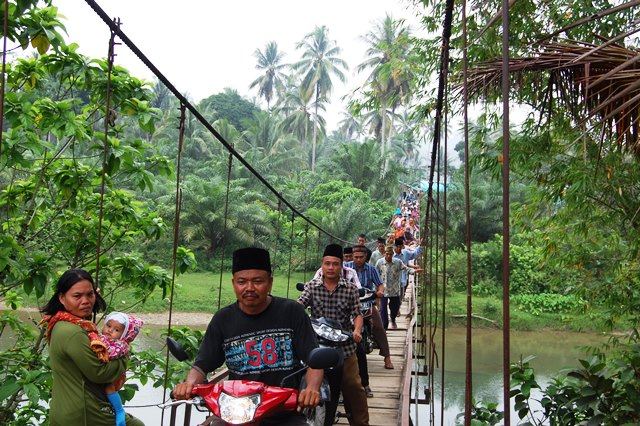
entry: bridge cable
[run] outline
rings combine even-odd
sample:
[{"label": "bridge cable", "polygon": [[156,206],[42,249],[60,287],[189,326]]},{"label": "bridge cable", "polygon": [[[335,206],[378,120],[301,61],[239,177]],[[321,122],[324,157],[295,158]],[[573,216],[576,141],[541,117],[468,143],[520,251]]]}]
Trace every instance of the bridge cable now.
[{"label": "bridge cable", "polygon": [[221,304],[221,293],[223,276],[225,251],[227,236],[228,213],[230,186],[233,156],[230,152],[228,162],[227,179],[225,201],[223,229],[222,237],[222,241],[220,271],[220,278],[219,282],[218,291],[217,310],[220,310]]},{"label": "bridge cable", "polygon": [[508,0],[502,0],[502,90],[503,112],[502,141],[503,145],[502,182],[502,190],[503,238],[502,247],[503,325],[503,393],[504,415],[504,426],[510,426],[511,422],[510,397],[510,277],[510,208],[510,195],[509,178],[510,152],[509,147],[510,141],[509,126],[510,122],[509,113],[509,94],[510,86],[509,63],[510,56],[509,51],[509,27],[510,23],[509,18]]},{"label": "bridge cable", "polygon": [[[440,144],[440,140],[442,124],[442,116],[445,88],[448,78],[449,55],[453,13],[454,4],[454,0],[446,0],[441,49],[441,54],[439,68],[439,76],[436,101],[434,122],[433,141],[431,151],[431,158],[427,194],[427,205],[425,211],[424,228],[425,236],[432,235],[432,226],[433,219],[432,206],[434,201],[433,198],[433,186],[437,155]],[[426,315],[422,315],[422,340],[426,341],[425,329],[426,323]],[[465,426],[469,425],[467,413],[469,409],[467,402],[465,400]],[[431,265],[429,274],[431,282],[433,268]],[[432,247],[433,241],[429,246]],[[430,264],[433,262],[429,259]]]},{"label": "bridge cable", "polygon": [[341,242],[348,243],[348,241],[335,236],[326,230],[322,228],[311,219],[299,211],[257,171],[253,167],[250,163],[227,142],[224,138],[202,115],[173,85],[159,70],[142,52],[120,28],[112,22],[108,16],[95,0],[84,0],[122,41],[149,69],[166,87],[170,91],[174,94],[209,132],[215,136],[217,140],[261,182],[265,186],[292,211],[295,215],[299,216],[321,232],[333,239]]},{"label": "bridge cable", "polygon": [[[171,336],[173,306],[175,290],[175,280],[177,264],[177,253],[179,237],[180,216],[182,203],[181,172],[181,165],[182,151],[184,143],[184,138],[186,118],[186,112],[185,105],[181,103],[180,108],[179,132],[176,171],[176,181],[174,226],[174,230],[172,252],[172,271],[171,286],[169,302],[169,317],[167,327],[167,335]],[[167,401],[168,376],[169,360],[170,354],[168,346],[166,352],[163,391],[163,401]],[[161,425],[164,424],[164,411],[161,420]]]},{"label": "bridge cable", "polygon": [[309,224],[305,222],[305,237],[304,250],[303,277],[303,281],[306,282],[307,259],[308,244],[308,240]]},{"label": "bridge cable", "polygon": [[[109,138],[109,129],[114,122],[115,113],[111,109],[111,82],[115,53],[114,54],[115,43],[115,32],[112,28],[108,45],[107,66],[106,93],[105,98],[104,135],[103,154],[101,176],[101,185],[99,203],[99,209],[96,246],[96,259],[95,282],[97,288],[100,288],[100,267],[101,247],[103,220],[104,203],[106,180],[106,167],[108,154]],[[120,20],[113,23],[116,27],[120,25]],[[96,316],[94,312],[94,321]]]},{"label": "bridge cable", "polygon": [[289,259],[287,279],[287,291],[286,295],[288,299],[289,297],[290,285],[291,271],[292,263],[293,245],[294,235],[295,215],[296,216],[295,212],[292,212],[291,223],[290,247],[289,254]]},{"label": "bridge cable", "polygon": [[2,154],[3,136],[3,129],[4,107],[5,92],[6,86],[6,61],[7,43],[8,35],[9,5],[8,0],[4,0],[4,11],[5,9],[3,24],[3,41],[2,62],[2,66],[1,71],[2,75],[0,83],[0,159]]},{"label": "bridge cable", "polygon": [[[447,270],[447,250],[448,208],[447,200],[448,188],[447,182],[448,176],[448,132],[446,131],[444,137],[444,158],[443,165],[444,171],[443,200],[443,218],[442,257],[442,312],[441,319],[442,323],[441,338],[441,395],[440,417],[441,421],[441,426],[444,426],[445,378],[445,362],[446,358],[445,354],[446,332],[445,322],[446,318],[446,304]],[[448,120],[449,108],[445,108],[445,129],[448,129]],[[448,97],[449,91],[447,87],[446,95],[447,101],[444,105],[448,105]]]},{"label": "bridge cable", "polygon": [[277,256],[278,254],[278,247],[280,246],[280,242],[281,222],[281,202],[282,201],[278,200],[278,212],[276,226],[276,237],[274,247],[274,254],[273,259],[274,269],[277,268],[278,264]]}]

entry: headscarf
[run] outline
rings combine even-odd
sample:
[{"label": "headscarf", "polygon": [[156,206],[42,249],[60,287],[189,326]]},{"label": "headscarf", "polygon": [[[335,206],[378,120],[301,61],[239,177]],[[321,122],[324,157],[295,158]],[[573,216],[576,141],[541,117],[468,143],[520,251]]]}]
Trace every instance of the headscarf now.
[{"label": "headscarf", "polygon": [[110,320],[114,320],[118,322],[124,326],[124,330],[122,336],[118,339],[131,343],[137,336],[143,323],[143,320],[138,319],[131,315],[116,311],[112,311],[105,319],[105,323]]}]

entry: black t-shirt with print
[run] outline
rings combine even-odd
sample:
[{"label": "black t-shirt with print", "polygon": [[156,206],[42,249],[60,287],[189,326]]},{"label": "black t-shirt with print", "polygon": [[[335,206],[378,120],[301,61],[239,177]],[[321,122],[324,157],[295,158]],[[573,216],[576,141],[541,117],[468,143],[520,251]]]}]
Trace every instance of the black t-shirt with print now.
[{"label": "black t-shirt with print", "polygon": [[[248,315],[240,310],[237,302],[223,308],[215,314],[208,326],[194,365],[208,373],[226,363],[229,373],[229,379],[259,381],[272,386],[281,386],[281,380],[300,367],[300,360],[306,361],[311,350],[318,346],[315,334],[303,306],[293,300],[273,297],[266,310],[256,315]],[[286,382],[285,386],[296,386],[296,383]]]}]

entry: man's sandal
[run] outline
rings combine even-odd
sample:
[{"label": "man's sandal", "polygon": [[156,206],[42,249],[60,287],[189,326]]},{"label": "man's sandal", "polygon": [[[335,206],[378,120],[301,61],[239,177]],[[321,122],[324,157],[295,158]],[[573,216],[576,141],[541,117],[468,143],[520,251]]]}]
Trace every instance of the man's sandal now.
[{"label": "man's sandal", "polygon": [[372,398],[374,396],[372,391],[370,387],[369,386],[365,386],[364,388],[366,395],[368,398]]}]

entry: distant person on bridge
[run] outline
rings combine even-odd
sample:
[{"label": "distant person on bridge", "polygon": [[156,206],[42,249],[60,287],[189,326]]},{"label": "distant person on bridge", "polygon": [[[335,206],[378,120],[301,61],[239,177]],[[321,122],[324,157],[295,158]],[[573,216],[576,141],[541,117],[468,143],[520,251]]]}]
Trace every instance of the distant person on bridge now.
[{"label": "distant person on bridge", "polygon": [[364,246],[366,250],[366,261],[368,262],[371,257],[373,251],[366,246],[367,240],[366,235],[362,233],[358,235],[357,241],[357,245]]},{"label": "distant person on bridge", "polygon": [[343,261],[345,262],[349,262],[353,261],[353,252],[352,247],[348,246],[346,247],[344,247],[343,254]]},{"label": "distant person on bridge", "polygon": [[[410,266],[412,260],[418,259],[422,251],[421,247],[419,246],[414,250],[406,248],[404,244],[405,242],[403,238],[399,238],[395,240],[394,249],[394,257],[402,261],[405,265]],[[408,276],[407,272],[403,271],[401,275],[401,301],[404,296],[408,283]]]},{"label": "distant person on bridge", "polygon": [[373,266],[375,267],[376,264],[378,260],[383,258],[385,251],[386,241],[383,237],[378,237],[377,240],[377,250],[376,250],[372,253],[371,257],[368,262]]},{"label": "distant person on bridge", "polygon": [[394,246],[387,246],[385,250],[385,256],[377,262],[376,267],[385,285],[385,296],[382,300],[381,305],[381,316],[385,330],[389,327],[389,313],[391,318],[391,328],[397,329],[396,319],[399,311],[401,299],[401,272],[415,273],[413,269],[408,267],[399,259],[394,257]]}]

